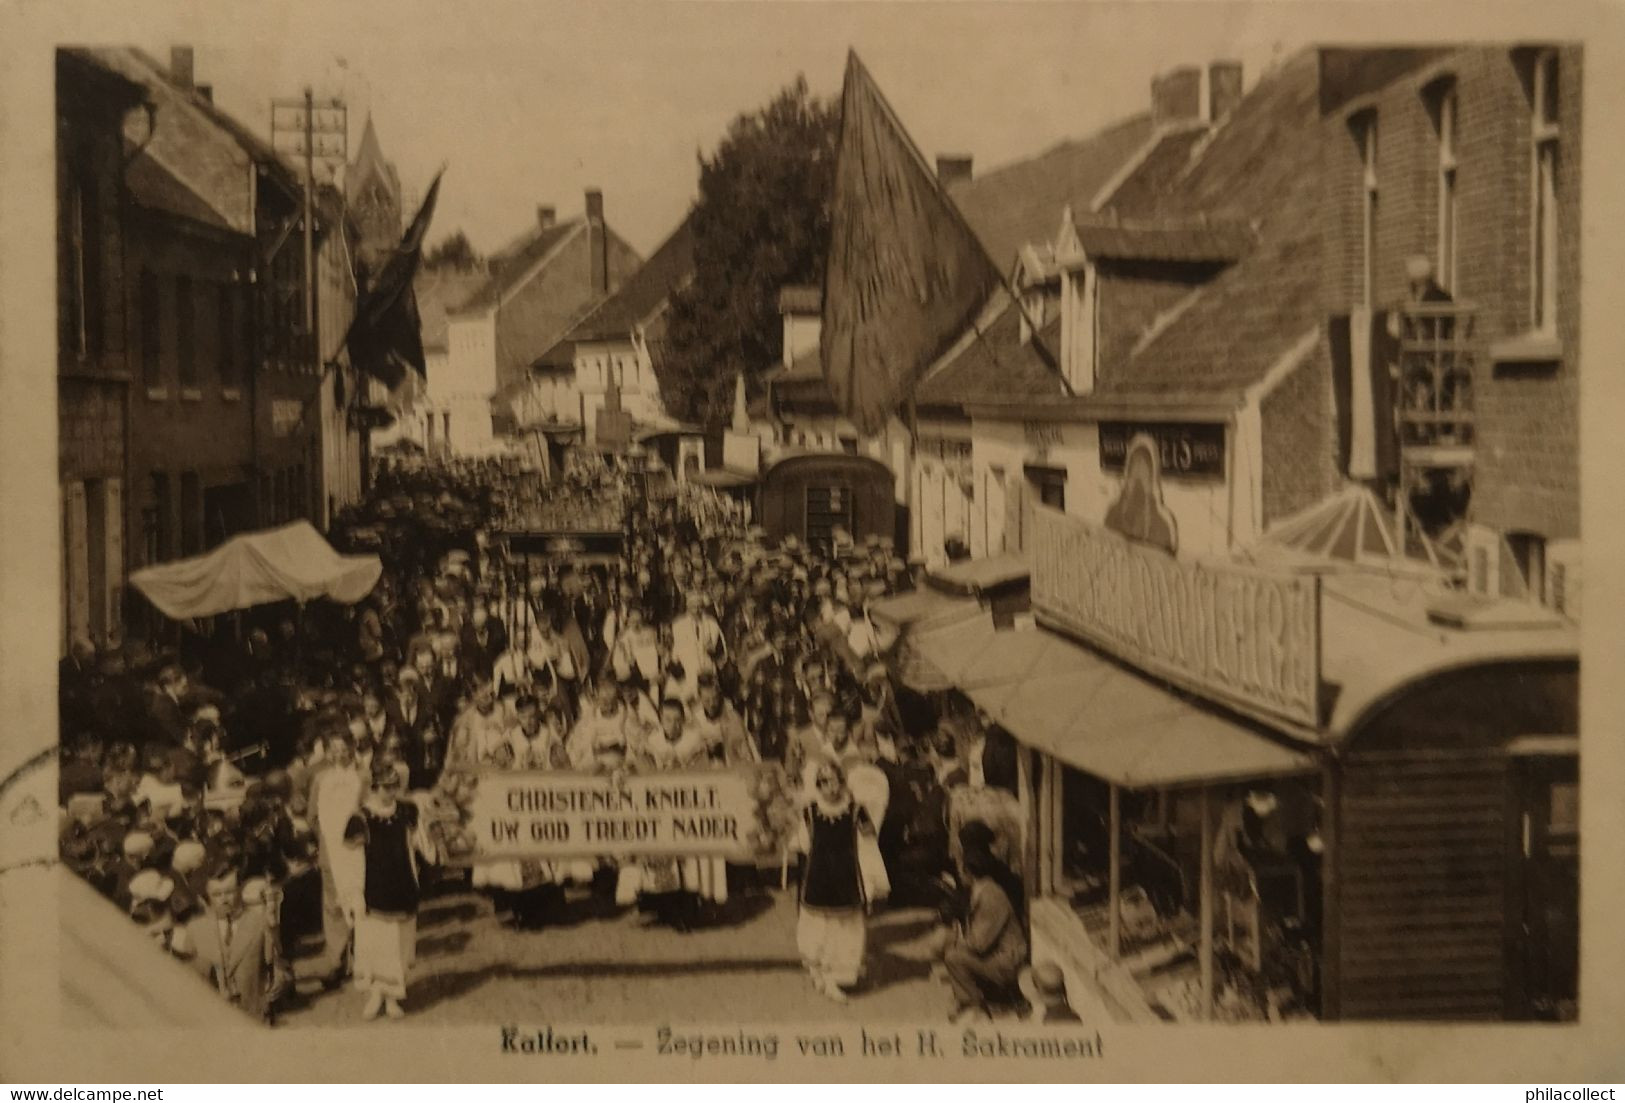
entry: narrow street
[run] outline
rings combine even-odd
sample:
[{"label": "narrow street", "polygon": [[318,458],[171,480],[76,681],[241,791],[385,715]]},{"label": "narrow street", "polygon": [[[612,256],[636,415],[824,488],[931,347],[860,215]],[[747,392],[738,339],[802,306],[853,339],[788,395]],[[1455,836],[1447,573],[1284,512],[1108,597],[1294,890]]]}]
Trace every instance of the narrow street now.
[{"label": "narrow street", "polygon": [[[410,983],[407,1021],[454,1025],[565,1022],[574,1024],[757,1021],[929,1021],[946,1017],[952,1000],[945,982],[930,977],[940,931],[933,913],[919,908],[880,913],[871,923],[869,977],[846,1006],[833,1003],[812,989],[797,957],[795,888],[732,898],[720,923],[685,933],[660,925],[647,926],[635,910],[607,910],[581,892],[572,896],[558,922],[536,930],[519,930],[501,920],[483,894],[450,885],[426,901],[419,918],[418,960]],[[349,988],[329,993],[313,992],[308,957],[295,965],[304,999],[279,1020],[289,1027],[348,1025],[358,1020],[362,998]]]}]

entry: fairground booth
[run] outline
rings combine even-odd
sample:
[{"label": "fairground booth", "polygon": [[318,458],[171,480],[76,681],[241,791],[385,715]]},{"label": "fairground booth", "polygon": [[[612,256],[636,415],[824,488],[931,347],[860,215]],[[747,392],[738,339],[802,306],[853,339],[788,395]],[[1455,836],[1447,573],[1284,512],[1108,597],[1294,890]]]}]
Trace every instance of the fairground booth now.
[{"label": "fairground booth", "polygon": [[898,676],[916,686],[960,695],[1015,746],[1014,782],[1035,960],[1052,960],[1128,1021],[1293,1019],[1565,1019],[1576,1013],[1578,637],[1574,625],[1531,605],[1470,599],[1443,584],[1333,558],[1190,559],[1177,555],[1157,509],[1113,509],[1101,527],[1028,499],[1023,505],[1021,558],[1031,567],[1031,615],[995,615],[995,604],[933,589],[910,596]]},{"label": "fairground booth", "polygon": [[757,515],[768,536],[776,540],[792,535],[814,547],[830,548],[835,530],[841,528],[860,543],[871,535],[897,538],[897,515],[892,472],[882,463],[869,457],[839,453],[814,452],[786,455],[773,461],[761,475]]}]

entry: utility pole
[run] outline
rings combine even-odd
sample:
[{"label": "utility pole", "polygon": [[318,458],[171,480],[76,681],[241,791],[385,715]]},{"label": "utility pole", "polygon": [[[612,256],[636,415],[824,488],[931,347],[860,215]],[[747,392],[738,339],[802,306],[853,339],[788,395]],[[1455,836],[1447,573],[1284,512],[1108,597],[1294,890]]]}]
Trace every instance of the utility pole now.
[{"label": "utility pole", "polygon": [[316,346],[315,321],[315,277],[313,228],[315,204],[314,195],[314,102],[311,86],[306,86],[304,94],[305,205],[303,222],[305,287],[304,306],[305,331],[311,346],[313,359],[320,354]]},{"label": "utility pole", "polygon": [[302,216],[304,249],[304,280],[303,311],[305,332],[310,343],[312,362],[321,356],[316,333],[316,273],[314,231],[316,211],[315,172],[318,161],[333,175],[348,160],[347,105],[339,98],[317,100],[308,85],[300,97],[278,98],[272,101],[271,134],[273,147],[280,153],[300,155],[304,163],[304,199]]}]

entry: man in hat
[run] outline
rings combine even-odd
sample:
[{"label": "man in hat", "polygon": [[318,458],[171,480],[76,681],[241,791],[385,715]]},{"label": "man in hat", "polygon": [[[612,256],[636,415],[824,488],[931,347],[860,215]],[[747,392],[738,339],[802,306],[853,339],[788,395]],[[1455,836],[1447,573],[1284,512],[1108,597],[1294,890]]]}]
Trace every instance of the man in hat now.
[{"label": "man in hat", "polygon": [[273,979],[278,955],[263,906],[248,906],[244,903],[237,870],[224,866],[210,875],[206,887],[207,909],[187,925],[190,964],[202,975],[213,982],[225,998],[253,1017],[269,1021],[272,1010]]}]

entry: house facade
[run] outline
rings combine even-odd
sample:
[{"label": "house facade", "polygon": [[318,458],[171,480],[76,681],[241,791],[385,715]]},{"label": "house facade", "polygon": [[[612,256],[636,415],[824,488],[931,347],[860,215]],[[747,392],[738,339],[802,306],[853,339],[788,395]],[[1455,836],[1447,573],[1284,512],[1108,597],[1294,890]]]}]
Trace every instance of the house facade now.
[{"label": "house facade", "polygon": [[446,366],[441,374],[429,373],[424,414],[439,417],[441,446],[461,455],[499,448],[498,439],[513,428],[531,391],[531,366],[560,341],[585,311],[619,287],[638,267],[642,259],[606,224],[602,192],[595,189],[587,191],[585,214],[579,218],[558,223],[553,207],[539,208],[536,229],[490,260],[488,277],[469,299],[448,313]]},{"label": "house facade", "polygon": [[1404,418],[1446,418],[1443,433],[1418,419],[1402,425],[1400,477],[1422,494],[1426,480],[1464,483],[1466,583],[1474,594],[1532,600],[1577,618],[1580,592],[1578,418],[1581,54],[1579,46],[1532,43],[1447,51],[1321,52],[1325,81],[1323,135],[1329,227],[1325,277],[1333,311],[1356,314],[1404,303],[1410,295],[1407,261],[1425,257],[1436,289],[1430,311],[1451,328],[1418,352],[1446,363],[1445,388],[1406,369],[1400,401]]},{"label": "house facade", "polygon": [[100,66],[79,51],[62,50],[56,58],[56,142],[58,358],[58,471],[62,508],[62,652],[76,639],[103,644],[120,636],[124,622],[123,589],[126,577],[125,467],[126,423],[132,382],[126,357],[123,205],[125,201],[123,133],[128,113],[138,113],[147,96],[142,86]]}]

